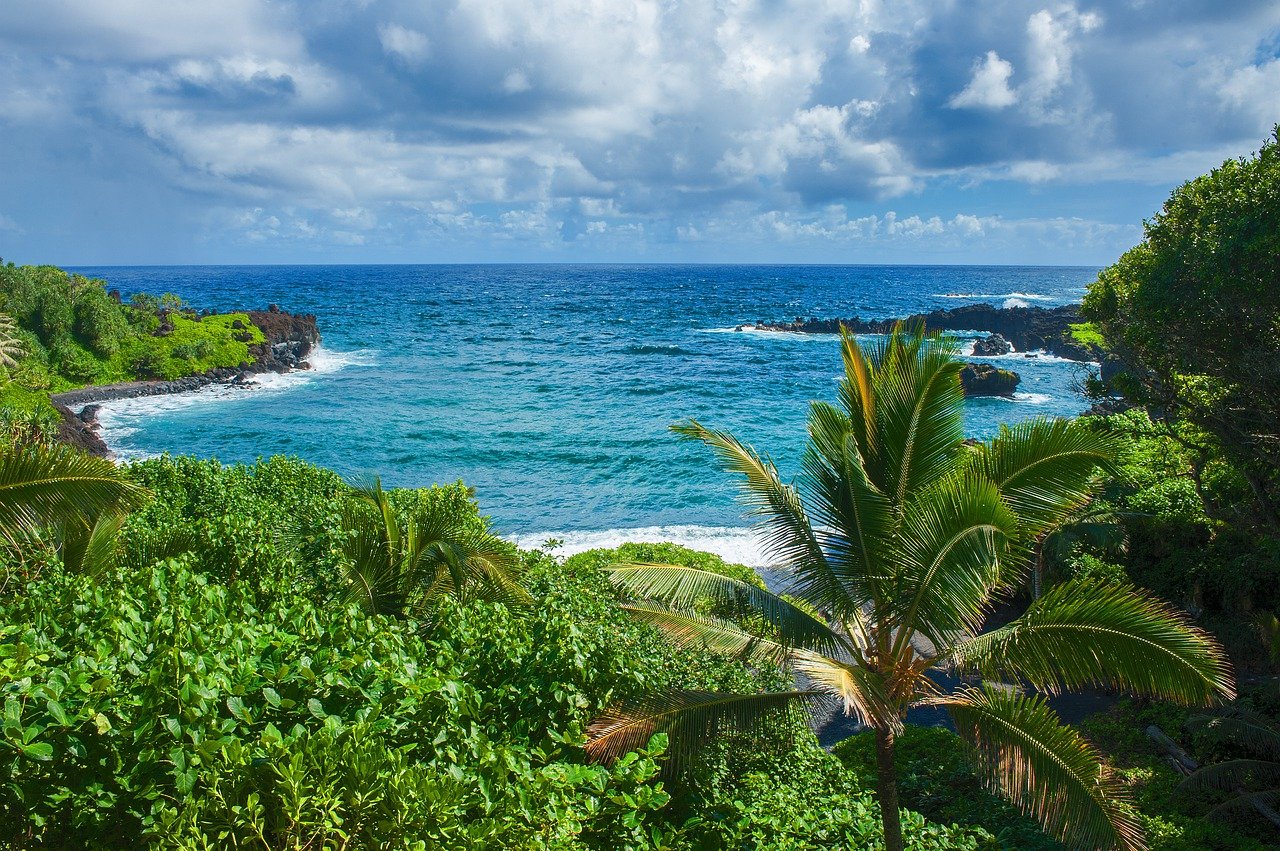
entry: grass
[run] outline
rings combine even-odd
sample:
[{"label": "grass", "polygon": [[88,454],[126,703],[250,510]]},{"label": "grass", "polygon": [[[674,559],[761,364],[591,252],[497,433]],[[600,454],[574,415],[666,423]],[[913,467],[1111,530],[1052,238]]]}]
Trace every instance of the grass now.
[{"label": "grass", "polygon": [[1069,324],[1069,333],[1072,340],[1081,346],[1096,346],[1100,348],[1105,348],[1105,341],[1095,325],[1089,322]]},{"label": "grass", "polygon": [[[197,318],[175,312],[168,315],[174,331],[164,336],[139,336],[132,340],[108,361],[111,376],[108,381],[131,380],[138,378],[152,377],[170,380],[219,368],[232,368],[254,360],[249,351],[251,345],[265,342],[262,331],[252,324],[245,313],[222,314]],[[244,326],[243,330],[232,327],[238,321]]]}]

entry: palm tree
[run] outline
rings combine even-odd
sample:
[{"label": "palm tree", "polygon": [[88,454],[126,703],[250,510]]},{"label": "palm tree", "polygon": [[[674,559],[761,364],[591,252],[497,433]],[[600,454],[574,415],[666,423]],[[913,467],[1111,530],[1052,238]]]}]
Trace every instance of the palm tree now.
[{"label": "palm tree", "polygon": [[1247,752],[1248,756],[1242,756],[1201,767],[1189,776],[1180,787],[1183,791],[1192,792],[1215,790],[1228,793],[1231,797],[1211,809],[1210,815],[1223,817],[1234,816],[1251,808],[1280,828],[1280,815],[1275,808],[1280,805],[1280,728],[1272,721],[1244,707],[1235,707],[1213,716],[1197,716],[1187,725],[1193,730],[1203,731],[1213,741],[1229,743]]},{"label": "palm tree", "polygon": [[127,480],[111,460],[91,456],[69,446],[36,442],[13,445],[0,450],[0,538],[13,547],[52,526],[71,524],[90,528],[104,515],[125,511],[140,504],[149,494],[144,488]]},{"label": "palm tree", "polygon": [[0,313],[0,368],[9,369],[17,366],[18,359],[26,353],[26,346],[18,335],[18,328],[14,319],[7,314]]},{"label": "palm tree", "polygon": [[531,599],[518,582],[519,561],[513,548],[497,538],[464,522],[455,512],[420,506],[403,520],[377,478],[370,485],[353,488],[353,496],[342,516],[343,536],[342,547],[348,583],[340,596],[343,603],[358,602],[366,612],[402,617],[414,612],[427,615],[431,604],[443,596],[496,601],[515,606],[525,606]]},{"label": "palm tree", "polygon": [[[1051,709],[1041,694],[1085,686],[1115,687],[1194,705],[1233,695],[1232,679],[1218,645],[1173,610],[1129,587],[1070,581],[1043,594],[1018,620],[981,635],[980,628],[994,598],[1021,583],[1037,539],[1088,501],[1090,477],[1113,457],[1109,441],[1079,421],[1037,420],[1006,428],[991,442],[970,448],[963,443],[961,391],[954,345],[943,339],[899,328],[869,351],[845,333],[839,405],[812,402],[799,486],[782,483],[774,464],[731,436],[689,420],[675,431],[709,445],[728,470],[742,476],[743,502],[761,520],[762,544],[787,578],[785,590],[822,613],[817,619],[776,594],[708,572],[668,565],[623,565],[612,577],[636,602],[626,606],[634,616],[663,628],[681,645],[714,649],[760,664],[782,663],[798,676],[795,691],[744,695],[701,692],[653,694],[613,706],[590,726],[588,752],[606,761],[644,744],[656,731],[669,733],[673,763],[680,764],[700,742],[719,731],[748,729],[778,710],[825,696],[837,697],[848,715],[876,731],[878,782],[886,849],[903,849],[894,760],[895,739],[910,707],[945,706],[990,783],[1054,833],[1081,847],[1142,848],[1141,829],[1121,803],[1121,788],[1105,772],[1098,754]],[[772,627],[773,641],[747,634],[734,623],[696,615],[691,606],[707,596],[751,605]],[[1017,685],[965,684],[949,689],[928,674],[936,669],[1008,680]]]}]

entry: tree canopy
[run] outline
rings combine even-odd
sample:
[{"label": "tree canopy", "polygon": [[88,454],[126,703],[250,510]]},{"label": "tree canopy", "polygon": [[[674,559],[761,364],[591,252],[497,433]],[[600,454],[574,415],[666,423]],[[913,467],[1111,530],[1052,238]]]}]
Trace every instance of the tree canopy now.
[{"label": "tree canopy", "polygon": [[1177,188],[1146,226],[1144,240],[1103,271],[1085,296],[1084,311],[1095,322],[1126,367],[1113,386],[1131,400],[1170,418],[1181,418],[1199,429],[1237,464],[1252,488],[1261,517],[1271,528],[1280,530],[1275,503],[1280,486],[1280,299],[1280,127],[1254,156],[1224,162],[1220,167]]}]

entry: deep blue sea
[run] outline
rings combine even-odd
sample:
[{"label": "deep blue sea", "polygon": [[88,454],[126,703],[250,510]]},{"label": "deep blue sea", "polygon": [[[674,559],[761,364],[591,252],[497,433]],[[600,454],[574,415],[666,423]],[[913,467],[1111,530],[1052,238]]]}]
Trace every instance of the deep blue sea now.
[{"label": "deep blue sea", "polygon": [[[175,452],[242,462],[275,454],[295,455],[355,478],[376,472],[390,485],[417,486],[462,479],[474,488],[481,506],[499,531],[530,545],[552,536],[566,540],[566,551],[629,539],[670,539],[710,549],[750,563],[758,561],[728,480],[699,445],[677,441],[667,426],[688,416],[729,431],[773,457],[785,475],[794,474],[802,447],[807,401],[833,398],[841,366],[835,337],[732,330],[739,324],[804,316],[885,317],[976,302],[1053,305],[1077,301],[1098,270],[1080,267],[585,265],[96,267],[78,269],[124,291],[175,292],[196,307],[227,310],[279,304],[288,311],[316,313],[324,340],[311,372],[267,377],[254,389],[210,388],[192,394],[109,403],[102,415],[105,439],[124,458]],[[993,360],[1022,374],[1021,392],[1014,398],[967,401],[967,430],[976,438],[991,435],[1001,423],[1044,415],[1075,415],[1086,407],[1072,388],[1083,372],[1079,364],[1018,353]]]}]

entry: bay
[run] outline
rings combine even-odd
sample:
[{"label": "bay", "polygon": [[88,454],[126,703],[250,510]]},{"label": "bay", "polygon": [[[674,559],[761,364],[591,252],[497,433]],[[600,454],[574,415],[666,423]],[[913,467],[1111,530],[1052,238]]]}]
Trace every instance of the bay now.
[{"label": "bay", "polygon": [[[702,447],[677,440],[667,426],[688,417],[731,432],[771,456],[787,478],[797,472],[809,399],[833,399],[841,366],[835,337],[734,330],[738,325],[806,316],[879,318],[978,302],[1051,306],[1078,301],[1098,269],[1081,267],[922,266],[427,265],[423,266],[215,266],[79,268],[120,291],[176,292],[195,307],[231,310],[278,304],[287,311],[316,313],[324,341],[310,372],[265,377],[254,389],[212,388],[189,394],[107,403],[101,416],[105,439],[124,458],[174,452],[241,462],[276,454],[295,455],[353,478],[378,474],[388,486],[417,486],[463,479],[499,531],[528,546],[554,536],[565,541],[564,552],[631,539],[672,539],[752,564],[762,561],[726,478]],[[1080,364],[1016,353],[992,362],[1019,372],[1024,380],[1015,399],[972,399],[966,403],[966,432],[989,438],[1002,424],[1036,416],[1073,416],[1087,407],[1074,389],[1084,373]]]}]

